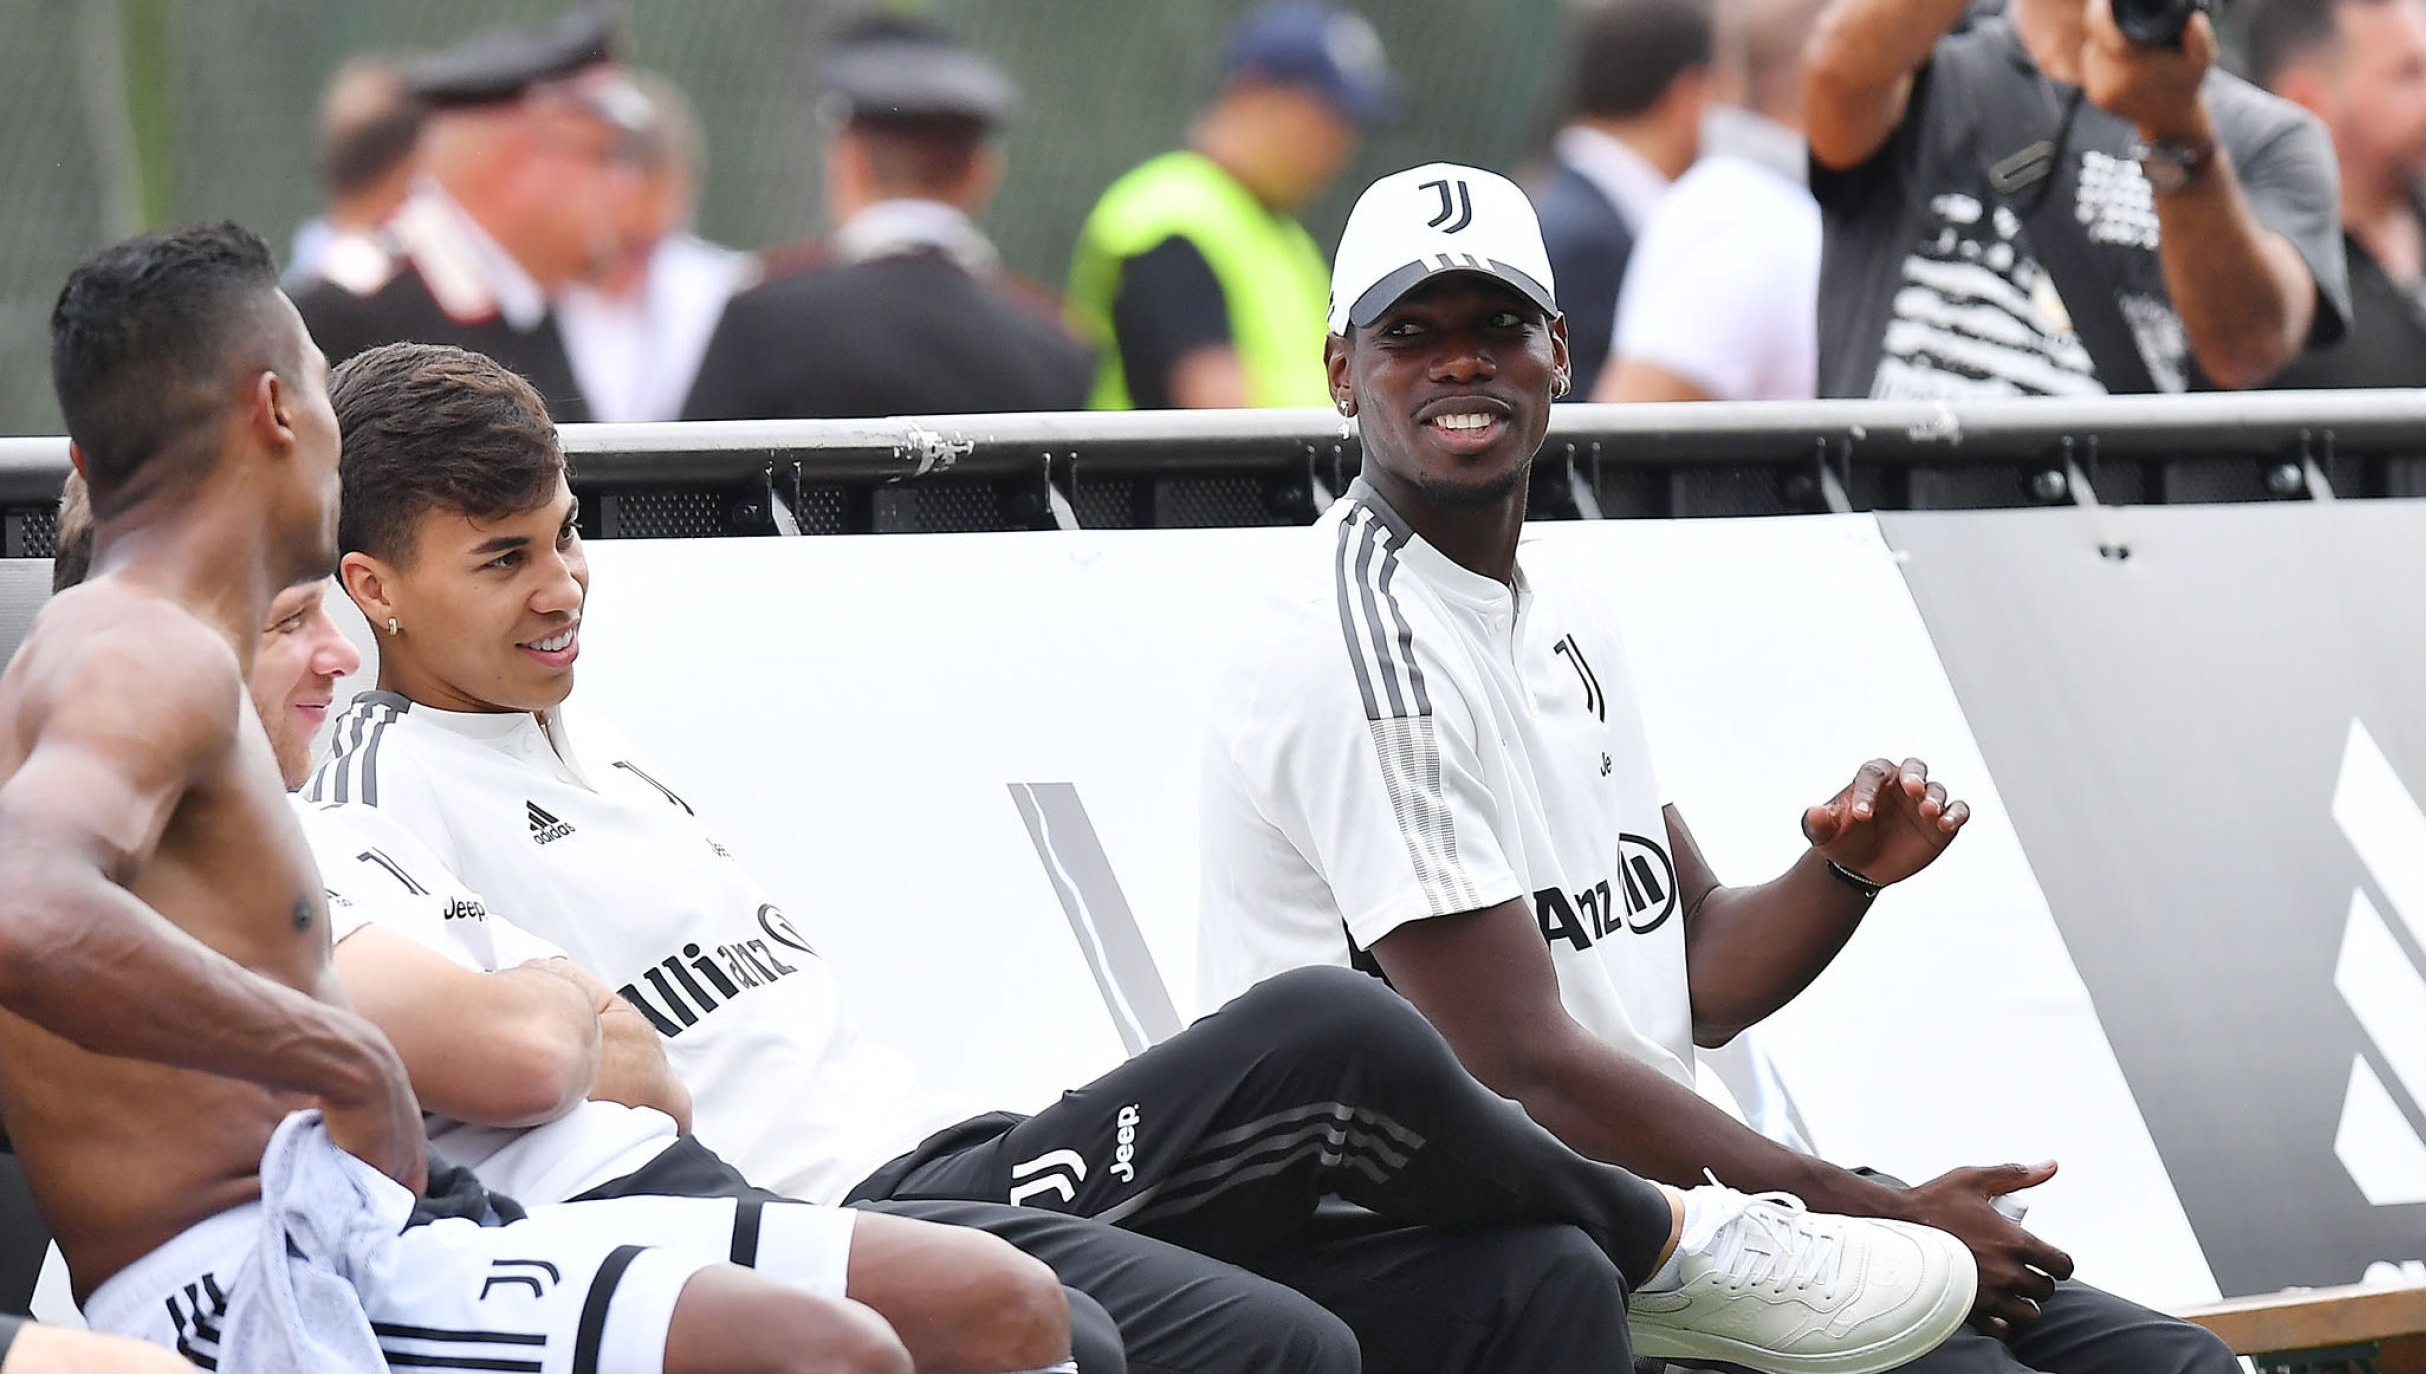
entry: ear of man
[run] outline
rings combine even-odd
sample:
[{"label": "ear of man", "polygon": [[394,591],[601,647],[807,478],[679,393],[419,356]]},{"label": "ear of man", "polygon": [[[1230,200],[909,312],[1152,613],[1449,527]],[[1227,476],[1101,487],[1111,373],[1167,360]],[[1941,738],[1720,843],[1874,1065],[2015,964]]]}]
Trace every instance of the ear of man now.
[{"label": "ear of man", "polygon": [[381,560],[367,553],[355,551],[344,554],[339,563],[339,579],[349,597],[374,628],[384,627],[396,611],[389,592],[390,570]]}]

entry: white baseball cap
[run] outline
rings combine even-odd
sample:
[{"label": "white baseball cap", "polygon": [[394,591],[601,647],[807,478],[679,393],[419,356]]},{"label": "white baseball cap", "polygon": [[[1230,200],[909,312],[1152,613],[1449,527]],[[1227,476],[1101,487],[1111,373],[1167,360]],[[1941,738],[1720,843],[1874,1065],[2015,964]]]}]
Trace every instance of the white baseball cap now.
[{"label": "white baseball cap", "polygon": [[1509,179],[1484,169],[1434,162],[1387,176],[1373,183],[1358,200],[1346,224],[1335,259],[1328,322],[1332,333],[1345,335],[1350,325],[1367,326],[1414,286],[1432,276],[1452,272],[1479,272],[1505,281],[1553,316],[1557,315],[1553,275],[1535,211],[1525,193]]}]

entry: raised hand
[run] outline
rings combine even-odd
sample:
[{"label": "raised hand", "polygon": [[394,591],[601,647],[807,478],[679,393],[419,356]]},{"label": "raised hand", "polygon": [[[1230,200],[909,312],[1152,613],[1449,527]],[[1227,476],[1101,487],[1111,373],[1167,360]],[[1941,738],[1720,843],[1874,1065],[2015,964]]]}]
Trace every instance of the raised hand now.
[{"label": "raised hand", "polygon": [[1966,802],[1950,800],[1943,784],[1930,780],[1925,762],[1909,757],[1899,766],[1882,757],[1863,764],[1851,782],[1828,802],[1807,809],[1801,822],[1806,838],[1823,857],[1882,887],[1903,880],[1928,866],[1953,840],[1972,814]]}]

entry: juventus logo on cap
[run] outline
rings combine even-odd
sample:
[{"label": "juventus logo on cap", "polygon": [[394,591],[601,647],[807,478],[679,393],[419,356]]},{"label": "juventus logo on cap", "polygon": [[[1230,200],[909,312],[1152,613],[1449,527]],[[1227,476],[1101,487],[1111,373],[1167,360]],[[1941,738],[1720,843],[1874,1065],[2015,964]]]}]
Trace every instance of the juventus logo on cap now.
[{"label": "juventus logo on cap", "polygon": [[[1473,216],[1470,186],[1463,178],[1453,182],[1443,179],[1421,183],[1419,188],[1438,192],[1440,203],[1439,211],[1426,223],[1426,227],[1450,234],[1461,232],[1471,224]],[[1456,223],[1448,223],[1454,216]]]}]

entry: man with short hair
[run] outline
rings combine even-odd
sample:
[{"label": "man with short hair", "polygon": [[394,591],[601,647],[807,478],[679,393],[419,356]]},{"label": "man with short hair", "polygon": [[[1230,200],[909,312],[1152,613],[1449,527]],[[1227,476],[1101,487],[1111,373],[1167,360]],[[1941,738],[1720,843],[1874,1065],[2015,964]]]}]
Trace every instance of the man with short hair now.
[{"label": "man with short hair", "polygon": [[1581,15],[1573,35],[1566,121],[1552,141],[1552,171],[1536,192],[1544,239],[1570,322],[1574,396],[1591,398],[1608,362],[1618,303],[1637,241],[1670,187],[1699,157],[1703,118],[1711,103],[1714,27],[1710,0],[1608,0]]},{"label": "man with short hair", "polygon": [[[809,1352],[834,1371],[899,1374],[910,1366],[897,1338],[866,1309],[724,1263],[741,1211],[734,1203],[596,1203],[531,1212],[481,1188],[466,1170],[428,1163],[418,1104],[387,1038],[352,1010],[331,972],[327,906],[245,686],[273,594],[328,567],[335,556],[338,436],[324,366],[257,236],[227,223],[139,238],[104,251],[72,272],[52,312],[53,380],[95,518],[91,578],[45,605],[0,686],[0,1105],[28,1182],[94,1328],[145,1339],[228,1370],[368,1369],[462,1358],[591,1370],[610,1341],[614,1368],[681,1371],[775,1367]],[[772,1266],[819,1282],[848,1221],[822,1209],[770,1205],[755,1220]],[[496,1297],[498,1261],[525,1275]]]},{"label": "man with short hair", "polygon": [[[686,801],[674,777],[635,758],[604,724],[569,704],[589,581],[564,464],[544,415],[488,361],[452,350],[390,348],[348,363],[333,388],[346,442],[343,580],[381,638],[380,689],[356,698],[308,795],[370,803],[414,833],[445,865],[616,989],[656,1023],[692,1096],[699,1134],[752,1178],[816,1199],[1022,1202],[1033,1215],[1094,1220],[1024,1244],[1114,1313],[1138,1366],[1199,1369],[1599,1370],[1626,1364],[1626,1292],[1662,1315],[1648,1349],[1726,1354],[1764,1367],[1837,1374],[1940,1338],[1970,1304],[1969,1258],[1948,1238],[1920,1229],[1854,1225],[1712,1188],[1677,1194],[1576,1156],[1459,1070],[1443,1042],[1404,1002],[1366,980],[1319,969],[1275,980],[1027,1119],[1000,1112],[945,1127],[918,1107],[901,1057],[856,1038],[833,970]],[[1774,1302],[1818,1303],[1831,1321],[1760,1348],[1726,1340],[1732,1310]],[[1743,1280],[1789,1273],[1827,1293],[1741,1289]],[[1209,1300],[1225,1320],[1174,1327],[1175,1308]],[[1125,1269],[1149,1285],[1143,1295],[1086,1276]],[[1373,1214],[1344,1219],[1319,1205],[1329,1194]]]},{"label": "man with short hair", "polygon": [[924,21],[888,16],[861,21],[840,35],[821,65],[834,122],[825,149],[826,203],[835,231],[823,241],[770,255],[768,279],[729,304],[683,413],[691,419],[858,417],[1079,409],[1085,403],[1093,361],[1062,324],[1060,304],[1051,292],[1010,274],[977,223],[1003,175],[997,134],[1016,109],[1017,91],[997,65]]},{"label": "man with short hair", "polygon": [[416,173],[418,146],[427,111],[406,84],[396,61],[367,56],[347,61],[330,80],[321,100],[316,161],[326,199],[321,213],[297,228],[285,278],[291,289],[299,292],[318,280],[330,258],[361,264],[381,252],[373,236],[402,206]]},{"label": "man with short hair", "polygon": [[1389,115],[1397,93],[1378,35],[1360,14],[1305,0],[1279,0],[1252,11],[1232,33],[1219,94],[1189,131],[1188,146],[1152,159],[1118,178],[1089,213],[1076,246],[1068,293],[1073,319],[1099,356],[1091,405],[1099,410],[1314,406],[1326,403],[1316,356],[1322,333],[1324,266],[1320,251],[1294,216],[1326,189],[1352,159],[1363,130]]},{"label": "man with short hair", "polygon": [[643,71],[631,75],[648,111],[626,150],[634,175],[617,180],[614,249],[594,280],[575,281],[558,294],[556,308],[569,360],[593,420],[603,422],[677,421],[729,300],[759,278],[757,256],[708,241],[693,230],[708,152],[698,116],[681,89],[661,74]]},{"label": "man with short hair", "polygon": [[1815,194],[1823,210],[1820,394],[1912,399],[2159,392],[2261,386],[2304,348],[2340,338],[2350,311],[2328,137],[2314,118],[2213,66],[2217,42],[2207,14],[2169,5],[2133,8],[2188,17],[2180,32],[2125,33],[2109,0],[2010,0],[2002,12],[1949,36],[1971,0],[1837,0],[1822,17],[1805,57],[1805,110]]},{"label": "man with short hair", "polygon": [[406,202],[381,230],[376,252],[344,254],[323,264],[323,278],[297,299],[311,332],[335,363],[377,344],[398,341],[447,342],[495,356],[531,379],[561,421],[594,418],[569,358],[552,298],[572,283],[593,279],[615,262],[618,209],[634,177],[632,140],[646,127],[652,108],[616,62],[616,36],[606,9],[584,5],[546,30],[482,36],[404,67],[406,87],[430,111],[419,152],[420,173]]},{"label": "man with short hair", "polygon": [[2243,15],[2242,33],[2252,81],[2318,116],[2330,132],[2339,169],[2343,244],[2349,267],[2352,314],[2349,333],[2337,343],[2309,351],[2272,380],[2275,387],[2413,387],[2426,385],[2426,206],[2421,203],[2421,179],[2426,177],[2426,5],[2417,0],[2258,0]]},{"label": "man with short hair", "polygon": [[[1823,0],[1722,0],[1725,95],[1708,109],[1704,154],[1672,187],[1642,230],[1617,311],[1610,363],[1591,395],[1602,402],[1810,399],[1817,393],[1817,296],[1822,244],[1820,212],[1807,187],[1808,157],[1802,134],[1801,54]],[[1570,311],[1572,329],[1593,327]],[[1563,299],[1568,277],[1558,270]]]},{"label": "man with short hair", "polygon": [[[2205,1332],[2069,1281],[2070,1258],[1998,1214],[1994,1198],[2047,1180],[2054,1164],[1960,1169],[1908,1190],[1770,1143],[1694,1092],[1694,1048],[1721,1046],[1801,993],[1847,943],[1881,890],[1932,864],[1970,817],[1918,759],[1869,761],[1839,794],[1800,817],[1810,848],[1784,875],[1758,887],[1721,887],[1678,810],[1663,805],[1609,598],[1521,536],[1531,470],[1570,356],[1534,212],[1520,190],[1489,171],[1436,163],[1380,179],[1351,212],[1334,271],[1328,367],[1339,409],[1359,421],[1365,470],[1270,589],[1244,649],[1211,694],[1218,708],[1204,748],[1199,966],[1205,1001],[1305,966],[1355,967],[1389,983],[1442,1032],[1468,1069],[1577,1151],[1658,1177],[1784,1190],[1829,1210],[1919,1222],[1959,1237],[1978,1261],[1977,1323],[1910,1364],[1933,1374],[2117,1374],[2150,1369],[2232,1374],[2232,1352]],[[1449,200],[1474,207],[1454,257],[1431,220]]]}]

